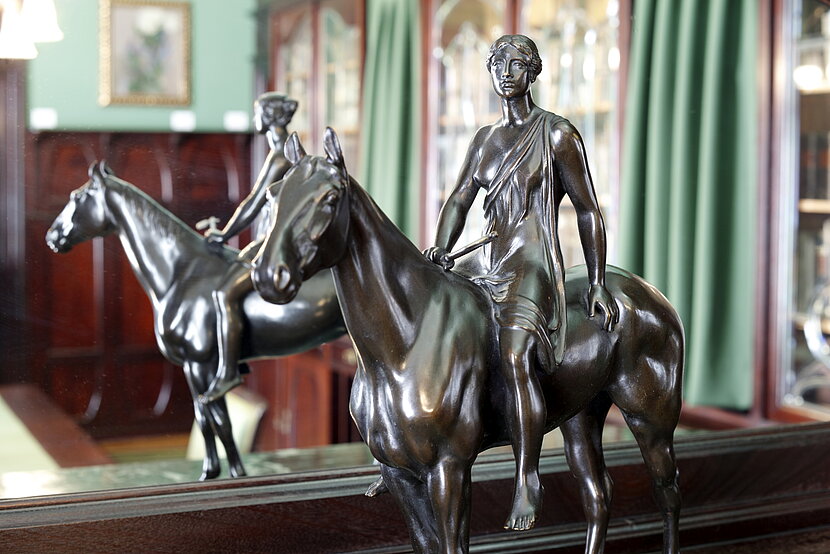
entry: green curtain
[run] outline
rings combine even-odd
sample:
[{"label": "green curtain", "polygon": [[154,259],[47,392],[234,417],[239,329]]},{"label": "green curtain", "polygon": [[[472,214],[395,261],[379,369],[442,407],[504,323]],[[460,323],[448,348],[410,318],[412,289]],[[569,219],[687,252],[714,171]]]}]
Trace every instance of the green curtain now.
[{"label": "green curtain", "polygon": [[399,0],[368,0],[366,8],[366,54],[363,93],[363,114],[360,181],[383,210],[412,240],[417,241],[419,220],[420,161],[420,52],[419,3]]},{"label": "green curtain", "polygon": [[753,338],[757,201],[757,85],[756,81],[758,6],[754,0],[637,0],[635,4],[622,157],[620,244],[620,265],[650,281],[670,299],[684,322],[687,343],[684,397],[688,403],[747,410],[753,403]]}]

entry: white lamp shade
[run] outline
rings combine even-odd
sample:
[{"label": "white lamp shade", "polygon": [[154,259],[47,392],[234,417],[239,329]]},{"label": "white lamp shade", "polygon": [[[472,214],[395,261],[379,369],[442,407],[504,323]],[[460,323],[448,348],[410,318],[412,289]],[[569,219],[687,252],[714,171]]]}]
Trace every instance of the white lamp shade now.
[{"label": "white lamp shade", "polygon": [[54,42],[62,40],[64,37],[63,33],[58,24],[56,10],[53,0],[23,0],[22,6],[20,14],[25,26],[28,27],[30,38],[33,42]]},{"label": "white lamp shade", "polygon": [[2,14],[2,23],[0,23],[0,59],[34,59],[37,55],[37,51],[19,12],[17,6],[16,2],[4,1],[1,4],[3,9]]}]

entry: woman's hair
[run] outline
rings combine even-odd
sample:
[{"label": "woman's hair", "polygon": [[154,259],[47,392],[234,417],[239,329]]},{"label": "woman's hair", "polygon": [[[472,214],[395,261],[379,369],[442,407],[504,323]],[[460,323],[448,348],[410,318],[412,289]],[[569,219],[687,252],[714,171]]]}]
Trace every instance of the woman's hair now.
[{"label": "woman's hair", "polygon": [[286,126],[291,120],[296,110],[298,105],[297,101],[289,98],[283,94],[276,92],[266,92],[257,97],[254,105],[259,105],[263,112],[274,122],[282,126]]},{"label": "woman's hair", "polygon": [[542,62],[536,45],[530,38],[524,35],[504,35],[495,41],[490,48],[486,64],[488,72],[490,71],[493,58],[501,48],[507,45],[513,46],[522,54],[528,58],[528,67],[530,74],[530,79],[533,83],[542,69]]}]

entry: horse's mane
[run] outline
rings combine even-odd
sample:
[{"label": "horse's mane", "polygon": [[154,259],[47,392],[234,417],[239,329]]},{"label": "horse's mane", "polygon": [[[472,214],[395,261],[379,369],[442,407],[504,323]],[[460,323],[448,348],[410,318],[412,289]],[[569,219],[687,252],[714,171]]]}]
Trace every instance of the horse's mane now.
[{"label": "horse's mane", "polygon": [[[159,231],[162,238],[169,238],[177,242],[185,241],[200,244],[207,250],[209,246],[199,233],[140,188],[129,182],[109,174],[106,178],[108,187],[118,189],[127,209],[133,214]],[[232,250],[227,246],[222,252]],[[220,249],[216,249],[215,254]]]},{"label": "horse's mane", "polygon": [[365,205],[371,210],[378,221],[384,229],[384,236],[386,240],[394,241],[398,247],[406,250],[410,250],[413,255],[420,256],[421,252],[417,246],[391,219],[378,205],[369,192],[349,173],[349,186],[362,197]]}]

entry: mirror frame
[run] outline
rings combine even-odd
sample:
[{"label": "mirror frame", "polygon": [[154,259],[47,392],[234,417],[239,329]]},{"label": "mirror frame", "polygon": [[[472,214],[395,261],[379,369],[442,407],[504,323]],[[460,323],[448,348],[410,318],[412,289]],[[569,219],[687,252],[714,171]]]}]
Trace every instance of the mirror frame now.
[{"label": "mirror frame", "polygon": [[[361,495],[378,473],[374,466],[336,470],[31,498],[0,501],[0,541],[11,549],[28,550],[65,545],[84,551],[114,551],[148,545],[188,551],[217,549],[256,550],[267,544],[285,549],[322,551],[373,548],[391,552],[410,550],[404,522],[389,494],[372,500]],[[682,437],[676,442],[684,504],[681,520],[681,542],[685,547],[726,542],[739,542],[826,525],[830,518],[830,467],[825,460],[830,448],[830,423],[818,423],[783,427],[767,427]],[[549,495],[538,529],[518,535],[500,530],[513,481],[513,460],[502,455],[484,455],[475,469],[473,530],[471,543],[474,550],[523,551],[556,549],[582,551],[584,524],[576,484],[570,476],[562,453],[548,452],[542,458],[543,479]],[[761,155],[761,212],[769,216],[760,236],[760,249],[775,247],[779,160],[769,137],[779,131],[785,116],[780,100],[782,43],[785,0],[764,0],[759,4],[761,41],[759,83],[763,99],[760,107],[762,124]],[[660,548],[660,518],[650,497],[651,488],[636,445],[624,443],[605,447],[609,468],[617,485],[609,534],[609,551],[621,552]],[[775,279],[764,274],[775,254],[761,254],[758,306],[771,306],[758,312],[756,402],[775,407],[774,373],[779,347],[762,338],[776,336]],[[3,116],[6,129],[26,123],[8,107]],[[0,165],[3,179],[20,178],[19,168],[5,162]],[[0,199],[1,213],[11,214],[21,199]],[[7,218],[1,225],[5,232],[15,224]],[[2,258],[0,268],[5,271],[10,258]],[[3,84],[22,87],[22,81]]]},{"label": "mirror frame", "polygon": [[[111,491],[0,501],[0,542],[13,551],[35,551],[61,545],[88,552],[126,550],[138,546],[189,551],[254,551],[278,546],[281,551],[337,552],[375,550],[406,553],[410,548],[403,519],[390,494],[371,499],[361,495],[379,473],[375,465],[346,469]],[[830,464],[825,463],[830,447],[830,423],[811,424],[689,435],[678,439],[676,448],[684,501],[681,517],[681,543],[685,547],[753,541],[826,526],[830,518]],[[545,453],[540,464],[548,497],[536,529],[524,533],[506,532],[501,529],[511,494],[514,466],[510,454],[484,455],[474,468],[473,507],[471,542],[472,550],[517,552],[582,549],[585,526],[577,484],[569,472],[562,452]],[[607,445],[607,464],[616,485],[608,536],[609,552],[638,552],[660,548],[662,534],[660,517],[650,495],[651,485],[637,447],[632,442]]]}]

